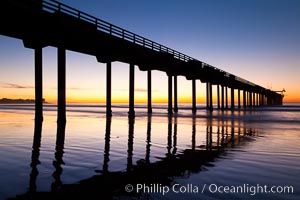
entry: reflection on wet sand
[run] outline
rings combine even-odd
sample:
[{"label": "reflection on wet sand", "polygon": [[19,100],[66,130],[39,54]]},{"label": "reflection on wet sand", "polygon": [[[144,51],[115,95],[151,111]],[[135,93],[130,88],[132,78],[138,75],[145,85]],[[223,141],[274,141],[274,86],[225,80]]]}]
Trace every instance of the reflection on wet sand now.
[{"label": "reflection on wet sand", "polygon": [[131,118],[129,118],[128,121],[129,125],[128,138],[128,147],[127,154],[128,152],[127,157],[127,172],[130,172],[132,169],[133,165],[132,161],[133,155],[133,150],[134,134],[134,126],[135,120]]},{"label": "reflection on wet sand", "polygon": [[150,159],[151,143],[151,125],[152,115],[148,115],[147,124],[147,132],[146,147],[146,153],[145,160],[148,165],[150,163]]},{"label": "reflection on wet sand", "polygon": [[51,187],[51,191],[55,191],[61,187],[62,186],[61,175],[63,171],[63,169],[61,165],[64,165],[63,157],[64,151],[65,133],[65,122],[58,121],[57,124],[56,144],[55,153],[55,160],[53,161],[53,165],[55,168],[55,170],[52,175],[55,181],[52,183]]},{"label": "reflection on wet sand", "polygon": [[111,126],[111,119],[109,116],[106,120],[106,125],[105,136],[105,140],[104,155],[103,168],[103,172],[104,174],[108,172],[108,165],[110,158],[109,160],[110,153],[109,155],[110,149],[110,142]]},{"label": "reflection on wet sand", "polygon": [[110,149],[111,129],[111,118],[106,119],[103,167],[101,171],[96,171],[97,175],[91,177],[83,180],[76,184],[63,184],[61,177],[64,161],[63,162],[65,131],[65,123],[57,123],[56,147],[53,164],[55,168],[53,175],[54,180],[51,186],[51,191],[47,192],[40,192],[36,191],[36,181],[38,174],[39,152],[42,128],[42,123],[36,123],[35,125],[33,145],[29,191],[13,199],[68,199],[75,196],[80,198],[89,199],[111,199],[127,197],[137,197],[144,194],[134,192],[128,193],[124,190],[125,185],[129,183],[133,185],[140,183],[150,184],[154,183],[171,186],[175,177],[186,177],[188,174],[200,172],[214,166],[213,161],[222,154],[224,148],[231,148],[241,143],[244,136],[248,136],[255,135],[255,130],[249,129],[243,126],[240,122],[231,120],[220,120],[216,122],[212,118],[208,117],[206,123],[206,145],[196,145],[196,138],[197,133],[196,126],[196,117],[193,117],[191,127],[192,132],[190,148],[178,151],[177,146],[177,134],[178,116],[168,117],[168,128],[166,136],[167,137],[166,152],[161,152],[163,156],[153,163],[150,162],[151,152],[151,125],[153,116],[148,116],[146,129],[145,158],[133,163],[134,147],[134,129],[135,119],[128,119],[128,136],[127,159],[127,166],[125,171],[109,172]]},{"label": "reflection on wet sand", "polygon": [[42,121],[40,120],[36,120],[35,122],[34,133],[32,149],[31,163],[30,165],[32,170],[31,171],[30,175],[29,192],[31,193],[36,192],[36,188],[37,188],[36,184],[36,180],[39,172],[37,167],[40,163],[39,159],[40,151],[41,140],[42,130]]}]

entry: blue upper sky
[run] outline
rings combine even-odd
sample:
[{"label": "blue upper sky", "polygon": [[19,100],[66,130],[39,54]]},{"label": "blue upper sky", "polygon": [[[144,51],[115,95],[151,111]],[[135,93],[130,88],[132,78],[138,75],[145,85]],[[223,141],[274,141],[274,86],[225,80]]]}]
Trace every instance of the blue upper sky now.
[{"label": "blue upper sky", "polygon": [[[149,1],[133,0],[104,0],[99,1],[65,0],[60,0],[62,2],[119,26],[192,56],[198,59],[221,68],[234,68],[238,69],[243,66],[235,65],[235,59],[250,63],[258,59],[268,59],[276,57],[280,63],[279,57],[283,54],[282,63],[295,57],[299,57],[300,51],[300,1],[296,0],[181,0],[153,0]],[[263,62],[259,68],[263,68]]]}]

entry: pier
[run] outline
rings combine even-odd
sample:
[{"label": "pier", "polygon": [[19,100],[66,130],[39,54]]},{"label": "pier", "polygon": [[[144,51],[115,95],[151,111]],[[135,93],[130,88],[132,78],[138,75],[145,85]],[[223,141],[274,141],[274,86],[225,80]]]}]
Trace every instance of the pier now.
[{"label": "pier", "polygon": [[[166,73],[168,81],[168,106],[167,111],[169,115],[179,112],[177,97],[177,76],[183,76],[192,83],[192,112],[197,113],[196,90],[197,83],[206,83],[206,107],[210,112],[214,109],[240,109],[250,107],[259,106],[282,105],[283,95],[268,89],[194,58],[119,27],[59,2],[47,0],[2,0],[0,10],[0,34],[22,40],[24,47],[34,49],[35,73],[35,120],[43,120],[43,81],[42,72],[43,48],[48,46],[57,47],[58,91],[58,98],[57,102],[58,108],[57,121],[66,121],[66,51],[68,50],[95,56],[98,62],[106,64],[106,113],[108,117],[112,116],[111,85],[111,68],[114,61],[128,63],[129,67],[128,73],[129,77],[129,105],[128,118],[135,118],[134,101],[135,96],[134,91],[135,85],[134,81],[135,71],[135,66],[138,66],[139,70],[147,72],[148,102],[148,113],[152,113],[151,72],[155,69]],[[217,88],[217,107],[213,103],[213,88]],[[231,103],[227,101],[229,94]]]}]

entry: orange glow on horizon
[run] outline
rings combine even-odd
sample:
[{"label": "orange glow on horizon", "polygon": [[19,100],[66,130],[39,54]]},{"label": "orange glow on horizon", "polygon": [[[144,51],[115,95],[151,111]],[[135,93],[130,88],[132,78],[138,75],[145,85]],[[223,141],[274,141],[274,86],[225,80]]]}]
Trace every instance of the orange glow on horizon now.
[{"label": "orange glow on horizon", "polygon": [[[82,93],[69,91],[67,89],[66,99],[67,103],[106,103],[106,97],[105,92],[95,95],[93,90]],[[11,90],[6,89],[2,90],[2,95],[1,93],[0,99],[4,98],[17,99],[35,99],[34,90],[32,87],[30,90],[26,89],[22,90],[11,89]],[[296,88],[291,88],[284,94],[283,103],[300,103],[300,95]],[[112,103],[129,103],[128,91],[123,92],[112,92]],[[168,103],[168,97],[165,91],[161,92],[152,92],[152,103]],[[57,102],[57,97],[56,90],[49,90],[44,92],[44,98],[46,102],[56,104]],[[178,103],[192,103],[192,98],[191,93],[187,92],[178,92]],[[147,103],[147,92],[135,92],[135,103]],[[206,96],[205,92],[197,92],[197,103],[206,103]],[[216,103],[217,101],[216,91],[213,91],[213,102]],[[229,90],[228,98],[229,104],[231,96]],[[235,101],[237,104],[237,94],[235,91]],[[243,96],[241,91],[240,97],[243,102]],[[174,97],[173,100],[174,103]]]},{"label": "orange glow on horizon", "polygon": [[[70,97],[67,96],[67,100],[66,98],[67,103],[106,103],[106,97],[94,97],[96,96],[91,97],[87,96],[83,97],[78,96],[78,97],[74,96]],[[300,95],[294,96],[296,95],[288,95],[283,97],[283,103],[300,103]],[[2,95],[0,98],[23,99],[34,99],[34,95],[20,95],[16,97],[14,94],[14,96],[8,95]],[[153,97],[152,100],[153,103],[168,103],[168,98],[166,97]],[[121,97],[117,98],[112,98],[112,103],[127,103],[129,102],[128,97]],[[179,96],[178,99],[178,103],[190,103],[192,102],[192,98],[190,96],[184,97]],[[48,96],[44,97],[46,102],[56,104],[57,100],[56,96]],[[197,103],[205,103],[206,101],[206,97],[205,95],[197,96]],[[135,103],[147,103],[147,98],[135,98]],[[216,104],[217,100],[216,96],[213,96],[213,102]],[[237,102],[237,97],[235,97],[235,102]],[[230,103],[230,95],[228,99]],[[241,97],[241,101],[243,101],[242,98],[242,94]],[[174,103],[174,99],[173,97],[173,101]]]}]

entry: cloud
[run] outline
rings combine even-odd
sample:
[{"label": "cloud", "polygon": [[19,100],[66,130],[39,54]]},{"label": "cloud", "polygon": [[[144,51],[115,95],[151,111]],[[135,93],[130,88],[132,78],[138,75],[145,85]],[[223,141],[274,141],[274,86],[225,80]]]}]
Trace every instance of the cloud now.
[{"label": "cloud", "polygon": [[[149,90],[142,88],[135,88],[135,92],[138,92],[145,93]],[[127,92],[128,91],[129,93],[129,89],[113,89],[113,91],[126,91]],[[157,90],[152,90],[152,92],[157,92]]]},{"label": "cloud", "polygon": [[[146,93],[148,92],[148,89],[141,88],[137,88],[136,87],[135,92],[139,92]],[[154,93],[152,92],[156,92],[159,90],[153,90],[153,88],[151,92]]]},{"label": "cloud", "polygon": [[141,88],[137,88],[136,87],[135,92],[147,92],[149,90]]},{"label": "cloud", "polygon": [[3,83],[2,86],[3,84],[2,88],[9,88],[22,89],[35,88],[32,86],[22,85],[10,83]]},{"label": "cloud", "polygon": [[[94,88],[87,88],[73,87],[66,87],[66,90],[90,90]],[[52,90],[56,90],[59,88],[55,87],[51,87]]]},{"label": "cloud", "polygon": [[69,90],[85,90],[87,89],[74,87],[70,87],[66,89]]}]

